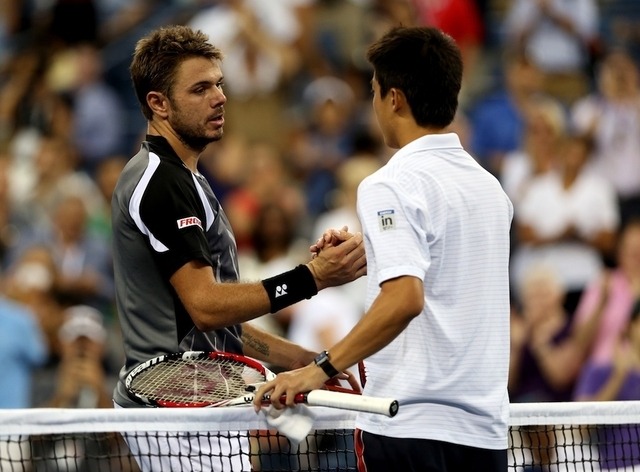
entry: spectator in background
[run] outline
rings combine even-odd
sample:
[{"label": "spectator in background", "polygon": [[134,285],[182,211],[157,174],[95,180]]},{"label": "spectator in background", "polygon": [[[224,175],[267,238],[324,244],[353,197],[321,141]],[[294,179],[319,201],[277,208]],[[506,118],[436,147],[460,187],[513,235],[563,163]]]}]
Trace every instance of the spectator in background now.
[{"label": "spectator in background", "polygon": [[256,230],[257,218],[262,206],[270,202],[280,206],[288,213],[292,221],[299,221],[303,215],[306,202],[304,195],[297,183],[293,181],[285,162],[278,148],[267,141],[258,141],[245,144],[240,151],[244,154],[241,158],[240,180],[235,188],[227,192],[221,201],[234,233],[239,253],[254,250],[252,238]]},{"label": "spectator in background", "polygon": [[529,269],[541,261],[553,267],[566,291],[565,307],[571,317],[574,313],[582,292],[603,270],[605,257],[611,256],[619,223],[618,208],[614,190],[608,181],[592,171],[588,166],[592,148],[590,139],[580,136],[567,136],[560,142],[561,146],[556,150],[551,171],[531,178],[515,206],[517,216],[515,227],[518,244],[512,258],[512,278],[518,286]]},{"label": "spectator in background", "polygon": [[[16,210],[22,212],[23,208],[19,206],[27,197],[37,181],[36,159],[41,150],[51,142],[66,142],[70,139],[73,119],[73,109],[68,98],[55,91],[52,86],[49,59],[42,51],[28,48],[16,55],[7,71],[8,75],[6,82],[0,78],[0,130],[2,146],[7,149],[10,162],[10,198],[14,202]],[[26,210],[29,221],[33,224],[38,224],[41,216],[35,217]]]},{"label": "spectator in background", "polygon": [[286,120],[283,111],[287,102],[286,86],[301,67],[302,60],[296,44],[303,34],[299,9],[310,3],[310,0],[272,0],[268,2],[261,0],[222,0],[205,3],[205,7],[195,14],[188,23],[191,28],[202,31],[209,36],[211,43],[225,52],[223,69],[226,87],[225,92],[230,99],[225,106],[225,126],[228,131],[241,134],[250,141],[257,139],[276,145],[282,150]]},{"label": "spectator in background", "polygon": [[128,151],[125,147],[125,136],[126,128],[123,100],[116,90],[104,80],[101,52],[95,44],[85,43],[78,46],[72,51],[74,63],[74,74],[69,84],[73,107],[73,123],[72,138],[79,155],[79,168],[94,176],[99,163],[110,156]]},{"label": "spectator in background", "polygon": [[598,172],[611,182],[615,189],[619,199],[621,219],[623,223],[633,216],[640,216],[640,72],[637,65],[625,51],[616,50],[609,53],[600,64],[598,71],[597,90],[577,102],[572,110],[572,120],[576,129],[592,137],[595,143],[595,152],[594,163]]},{"label": "spectator in background", "polygon": [[589,285],[581,298],[575,314],[576,327],[588,323],[601,297],[602,277],[609,276],[609,294],[597,335],[589,356],[589,363],[593,365],[610,364],[613,357],[614,347],[622,332],[626,329],[634,301],[640,296],[640,219],[635,218],[629,221],[621,228],[617,242],[615,266],[609,271],[604,271],[600,277]]},{"label": "spectator in background", "polygon": [[95,309],[85,305],[76,305],[65,309],[63,322],[58,332],[61,348],[54,394],[41,406],[61,408],[112,408],[111,391],[116,382],[107,383],[108,375],[105,367],[107,332],[103,323],[102,314]]},{"label": "spectator in background", "polygon": [[578,385],[575,392],[575,399],[579,401],[609,401],[640,400],[640,297],[634,302],[629,318],[628,326],[623,330],[615,346],[611,361],[606,364],[589,364],[584,368]]},{"label": "spectator in background", "polygon": [[[559,102],[549,96],[536,96],[529,104],[526,110],[524,132],[521,147],[514,151],[507,153],[500,167],[500,181],[505,191],[515,205],[522,199],[529,183],[534,177],[544,175],[552,170],[560,144],[566,132],[566,119],[564,111]],[[519,218],[516,213],[515,218]]]},{"label": "spectator in background", "polygon": [[470,108],[469,115],[471,127],[471,135],[470,146],[472,153],[481,164],[496,176],[500,177],[504,160],[507,155],[522,148],[525,131],[525,116],[528,105],[532,98],[541,92],[542,76],[539,69],[523,54],[505,54],[502,66],[503,71],[502,84],[497,91],[482,98]]},{"label": "spectator in background", "polygon": [[63,96],[54,89],[51,83],[50,58],[43,49],[36,46],[26,47],[15,54],[8,62],[0,81],[0,135],[3,140],[17,141],[21,139],[26,141],[26,145],[32,144],[27,148],[32,150],[37,137],[46,134],[66,137],[70,135],[72,116],[72,110],[67,97]]},{"label": "spectator in background", "polygon": [[307,118],[292,130],[288,156],[296,175],[303,183],[307,201],[307,210],[312,219],[329,209],[329,197],[336,187],[335,173],[338,166],[353,153],[358,120],[355,94],[349,83],[337,77],[325,76],[314,80],[305,89],[303,95],[307,109]]},{"label": "spectator in background", "polygon": [[572,398],[573,388],[587,357],[597,330],[608,295],[608,287],[605,282],[600,300],[588,324],[581,326],[579,330],[572,329],[571,318],[564,307],[565,290],[561,281],[551,267],[540,265],[531,268],[526,275],[519,291],[520,295],[518,304],[514,309],[511,321],[511,357],[509,383],[509,394],[512,402],[568,401]]},{"label": "spectator in background", "polygon": [[72,194],[62,196],[51,205],[50,227],[40,232],[31,240],[24,243],[9,267],[20,263],[24,257],[30,256],[33,249],[46,253],[52,260],[55,270],[53,274],[53,286],[56,298],[63,304],[85,304],[90,305],[106,314],[111,312],[114,294],[111,251],[109,242],[89,232],[87,206],[82,196]]},{"label": "spectator in background", "polygon": [[[639,292],[630,312],[627,316],[629,320],[627,325],[617,340],[611,360],[607,363],[601,364],[590,363],[584,368],[575,391],[575,401],[635,401],[640,400],[640,292]],[[621,425],[614,425],[597,429],[595,433],[598,438],[599,452],[598,457],[601,468],[605,470],[616,469],[633,470],[640,462],[640,436],[635,426]]]},{"label": "spectator in background", "polygon": [[49,230],[51,226],[51,217],[55,207],[62,198],[71,195],[80,196],[91,213],[100,209],[102,202],[102,198],[95,182],[86,172],[78,169],[78,153],[77,149],[70,140],[57,136],[42,136],[38,141],[38,145],[33,157],[32,180],[28,185],[25,179],[19,188],[12,187],[14,200],[23,215],[28,216],[31,222],[41,229]]},{"label": "spectator in background", "polygon": [[[26,249],[20,256],[7,270],[2,280],[3,291],[9,299],[26,306],[35,315],[46,342],[48,354],[48,364],[56,363],[60,352],[58,330],[62,321],[62,309],[56,293],[57,269],[52,255],[48,247],[35,245]],[[46,380],[40,377],[41,370],[38,374],[34,391],[36,399],[40,392],[41,381]]]},{"label": "spectator in background", "polygon": [[52,217],[53,221],[53,227],[49,240],[42,242],[50,247],[58,270],[58,276],[56,287],[59,297],[68,304],[84,304],[89,305],[99,310],[104,314],[111,310],[114,298],[114,286],[110,245],[103,240],[95,237],[88,233],[88,214],[86,204],[80,196],[71,195],[60,200],[55,207]]},{"label": "spectator in background", "polygon": [[30,217],[19,211],[12,197],[12,187],[17,184],[12,178],[11,172],[13,155],[9,149],[0,147],[0,266],[4,271],[15,258],[15,256],[24,241],[31,241],[34,237],[33,232],[35,229],[35,225]]},{"label": "spectator in background", "polygon": [[3,294],[0,298],[0,350],[3,361],[3,373],[0,383],[0,408],[25,408],[32,407],[31,401],[32,377],[37,368],[47,361],[48,347],[41,327],[37,318],[26,305],[10,299]]},{"label": "spectator in background", "polygon": [[503,46],[507,48],[514,47],[524,52],[544,72],[544,88],[546,92],[565,103],[570,104],[587,93],[590,87],[589,70],[593,48],[598,39],[600,18],[597,0],[513,0],[504,18],[504,29]]},{"label": "spectator in background", "polygon": [[332,74],[343,76],[351,70],[362,70],[367,68],[360,53],[366,48],[370,23],[369,13],[373,2],[364,2],[356,0],[337,1],[333,0],[316,0],[312,4],[313,16],[310,35],[311,47],[302,58],[305,62],[301,74],[307,82],[319,77]]},{"label": "spectator in background", "polygon": [[[37,113],[25,113],[25,109],[34,108],[38,105],[34,101],[33,93],[37,86],[38,81],[42,81],[42,75],[45,68],[45,61],[42,54],[34,48],[17,53],[8,58],[1,69],[0,82],[0,139],[4,142],[10,142],[18,131],[37,115]],[[31,115],[28,119],[24,115]],[[39,104],[43,106],[46,102]]]}]

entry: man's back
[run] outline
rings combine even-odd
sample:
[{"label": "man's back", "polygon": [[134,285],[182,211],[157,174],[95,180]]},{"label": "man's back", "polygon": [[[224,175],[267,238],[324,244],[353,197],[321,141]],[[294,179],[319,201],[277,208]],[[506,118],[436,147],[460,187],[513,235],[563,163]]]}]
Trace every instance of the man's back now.
[{"label": "man's back", "polygon": [[[391,344],[366,360],[372,381],[367,386],[366,394],[397,397],[403,406],[394,425],[398,435],[436,439],[479,447],[505,447],[503,434],[508,406],[506,387],[508,371],[509,329],[509,282],[508,278],[509,234],[513,208],[497,181],[464,151],[455,134],[426,136],[411,143],[397,153],[384,168],[365,180],[359,189],[358,206],[365,234],[369,284],[367,300],[368,307],[380,292],[379,284],[395,277],[410,275],[424,281],[425,308]],[[387,429],[366,422],[365,430]],[[427,427],[424,423],[425,415],[429,418]]]}]

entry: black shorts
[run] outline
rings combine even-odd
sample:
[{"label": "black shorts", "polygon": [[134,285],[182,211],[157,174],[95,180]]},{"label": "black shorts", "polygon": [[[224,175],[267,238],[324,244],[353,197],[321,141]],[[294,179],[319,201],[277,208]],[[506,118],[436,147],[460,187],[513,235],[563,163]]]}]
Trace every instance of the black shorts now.
[{"label": "black shorts", "polygon": [[415,472],[458,472],[463,471],[486,472],[507,472],[507,450],[498,450],[478,448],[434,440],[407,438],[393,438],[366,432],[356,429],[355,434],[355,446],[358,468],[358,472],[387,472],[392,471]]}]

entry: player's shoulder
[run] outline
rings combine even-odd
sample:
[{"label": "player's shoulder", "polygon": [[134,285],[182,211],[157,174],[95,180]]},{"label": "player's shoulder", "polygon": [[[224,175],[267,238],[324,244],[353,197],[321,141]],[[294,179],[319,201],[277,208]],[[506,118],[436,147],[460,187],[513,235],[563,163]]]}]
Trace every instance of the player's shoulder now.
[{"label": "player's shoulder", "polygon": [[149,147],[147,143],[143,143],[140,150],[128,162],[119,177],[115,192],[115,196],[125,201],[137,194],[139,198],[143,196],[152,196],[154,200],[158,199],[161,201],[165,198],[173,198],[172,195],[183,194],[193,191],[194,184],[189,170],[174,161],[178,158],[172,159],[155,151]]}]

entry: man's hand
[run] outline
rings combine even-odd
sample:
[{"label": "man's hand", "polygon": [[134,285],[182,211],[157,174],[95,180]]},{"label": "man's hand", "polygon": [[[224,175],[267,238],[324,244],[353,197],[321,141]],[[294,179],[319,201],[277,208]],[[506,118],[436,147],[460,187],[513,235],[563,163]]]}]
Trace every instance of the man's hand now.
[{"label": "man's hand", "polygon": [[316,243],[317,255],[307,265],[314,277],[318,290],[328,287],[342,285],[352,281],[366,274],[366,261],[362,233],[357,233],[353,235],[344,230],[332,230],[335,232],[327,233]]},{"label": "man's hand", "polygon": [[[326,375],[319,367],[312,363],[302,368],[277,374],[275,379],[266,383],[257,390],[253,403],[256,412],[260,410],[261,406],[261,401],[264,395],[270,395],[272,405],[277,409],[282,409],[286,406],[294,406],[294,398],[299,393],[305,393],[317,389],[324,389],[328,384],[337,385],[334,379],[328,380]],[[339,379],[346,380],[356,392],[361,392],[360,387],[354,375],[348,371],[344,371],[334,378]],[[283,395],[286,397],[286,403],[282,404],[281,399]]]},{"label": "man's hand", "polygon": [[318,255],[323,248],[328,245],[337,246],[342,242],[354,236],[352,233],[348,232],[348,226],[344,226],[338,230],[333,228],[327,229],[309,249],[313,260]]},{"label": "man's hand", "polygon": [[75,404],[77,398],[83,388],[89,388],[96,392],[101,392],[105,381],[103,369],[96,359],[88,358],[72,357],[74,358],[64,359],[61,363],[58,375],[56,394],[57,399],[64,404],[70,405]]}]

